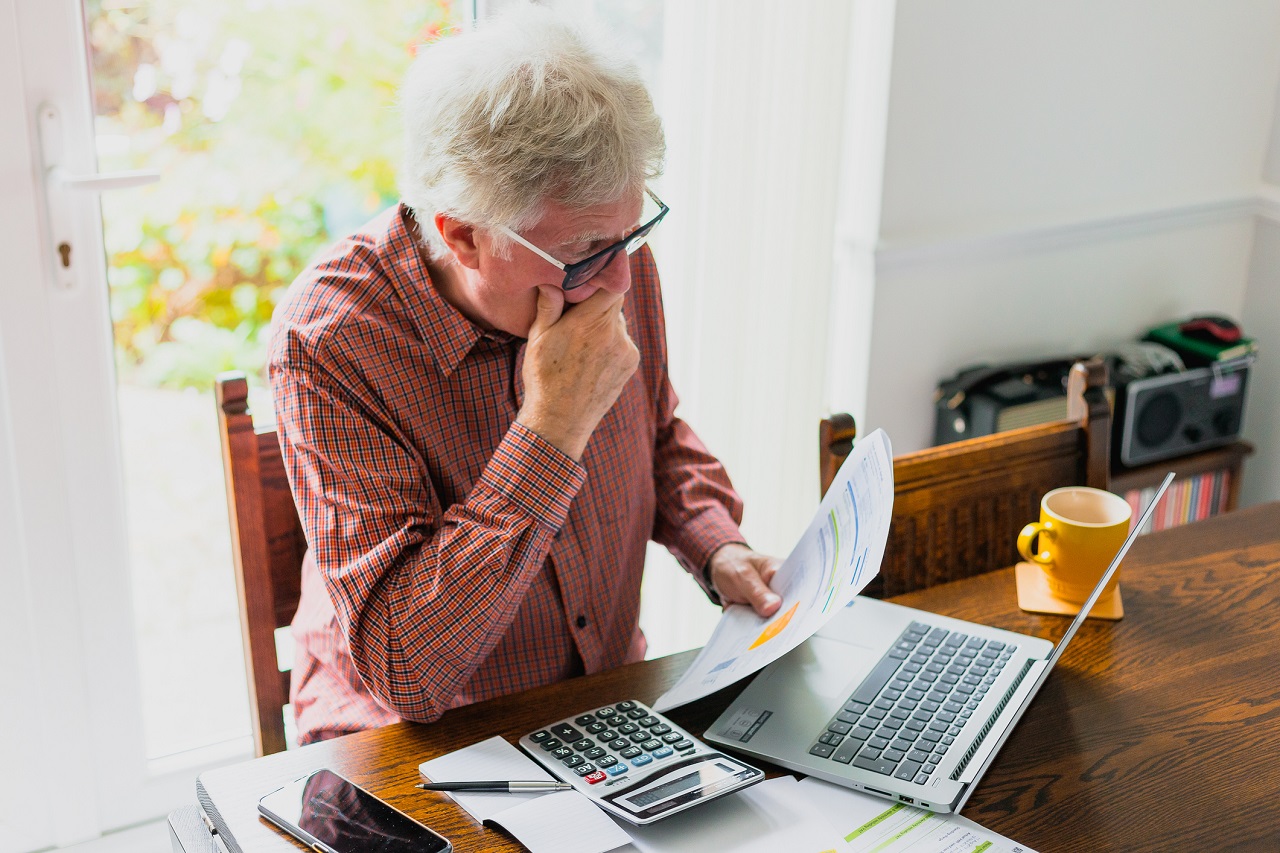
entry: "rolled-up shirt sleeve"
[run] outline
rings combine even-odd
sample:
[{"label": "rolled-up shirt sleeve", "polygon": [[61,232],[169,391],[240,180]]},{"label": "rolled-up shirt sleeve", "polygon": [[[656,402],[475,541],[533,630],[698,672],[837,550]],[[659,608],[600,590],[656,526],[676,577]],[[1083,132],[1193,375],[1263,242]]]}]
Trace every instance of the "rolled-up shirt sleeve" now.
[{"label": "rolled-up shirt sleeve", "polygon": [[572,459],[520,424],[513,422],[464,501],[442,508],[422,459],[363,401],[343,393],[340,386],[309,365],[284,362],[273,366],[272,385],[280,405],[278,423],[287,469],[309,545],[365,685],[378,701],[408,720],[431,721],[444,712],[508,629],[533,577],[539,572],[587,474]]}]

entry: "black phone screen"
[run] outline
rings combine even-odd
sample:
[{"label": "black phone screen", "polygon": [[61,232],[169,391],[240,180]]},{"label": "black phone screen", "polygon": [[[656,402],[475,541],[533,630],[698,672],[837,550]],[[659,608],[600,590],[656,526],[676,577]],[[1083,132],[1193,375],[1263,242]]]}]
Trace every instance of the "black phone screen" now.
[{"label": "black phone screen", "polygon": [[448,841],[332,771],[319,770],[261,798],[258,810],[270,820],[295,835],[299,829],[306,835],[301,837],[309,846],[314,838],[338,853],[442,853],[452,848]]}]

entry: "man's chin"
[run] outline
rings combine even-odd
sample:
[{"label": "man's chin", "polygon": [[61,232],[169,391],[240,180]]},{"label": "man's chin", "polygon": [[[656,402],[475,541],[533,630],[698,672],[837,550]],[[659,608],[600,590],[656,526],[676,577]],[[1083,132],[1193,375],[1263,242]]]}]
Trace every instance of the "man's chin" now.
[{"label": "man's chin", "polygon": [[503,324],[500,330],[519,338],[528,339],[530,331],[532,327],[534,318],[531,317],[526,320],[522,319],[513,320],[510,324]]}]

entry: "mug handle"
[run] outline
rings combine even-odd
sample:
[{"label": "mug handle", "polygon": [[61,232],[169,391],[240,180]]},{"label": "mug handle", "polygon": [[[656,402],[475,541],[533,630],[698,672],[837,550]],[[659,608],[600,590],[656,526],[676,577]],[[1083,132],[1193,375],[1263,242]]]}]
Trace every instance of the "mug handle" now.
[{"label": "mug handle", "polygon": [[1051,540],[1055,534],[1051,522],[1035,522],[1025,525],[1018,537],[1017,546],[1020,553],[1025,559],[1041,565],[1049,565],[1053,562],[1048,550],[1042,550],[1037,552],[1032,550],[1032,543],[1039,536],[1045,536]]}]

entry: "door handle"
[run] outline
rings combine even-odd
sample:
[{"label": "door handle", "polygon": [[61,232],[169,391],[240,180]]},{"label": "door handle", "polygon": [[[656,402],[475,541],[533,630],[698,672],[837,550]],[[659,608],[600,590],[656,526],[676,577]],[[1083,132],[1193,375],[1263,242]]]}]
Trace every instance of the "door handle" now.
[{"label": "door handle", "polygon": [[58,106],[45,102],[39,106],[38,117],[49,241],[48,250],[56,286],[65,290],[73,288],[76,280],[75,262],[84,252],[73,253],[74,235],[74,193],[85,192],[97,193],[140,186],[156,182],[161,178],[156,170],[138,170],[107,173],[75,174],[65,167],[66,151],[63,122]]},{"label": "door handle", "polygon": [[161,177],[157,170],[142,170],[124,171],[101,174],[97,173],[86,175],[73,175],[59,165],[48,169],[47,174],[48,179],[69,189],[96,192],[130,188],[158,182]]}]

